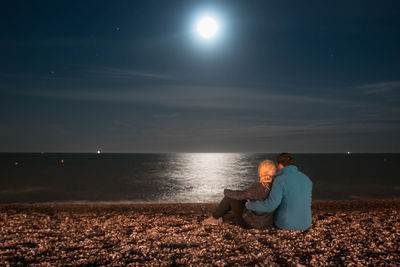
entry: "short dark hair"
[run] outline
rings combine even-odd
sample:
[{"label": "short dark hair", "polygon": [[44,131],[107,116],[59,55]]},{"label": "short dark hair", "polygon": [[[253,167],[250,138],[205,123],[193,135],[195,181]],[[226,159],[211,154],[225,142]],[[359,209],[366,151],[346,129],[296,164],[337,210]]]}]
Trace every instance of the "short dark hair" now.
[{"label": "short dark hair", "polygon": [[281,164],[286,167],[286,166],[291,165],[295,164],[294,163],[294,160],[292,155],[288,153],[282,153],[277,156],[277,163],[280,164]]}]

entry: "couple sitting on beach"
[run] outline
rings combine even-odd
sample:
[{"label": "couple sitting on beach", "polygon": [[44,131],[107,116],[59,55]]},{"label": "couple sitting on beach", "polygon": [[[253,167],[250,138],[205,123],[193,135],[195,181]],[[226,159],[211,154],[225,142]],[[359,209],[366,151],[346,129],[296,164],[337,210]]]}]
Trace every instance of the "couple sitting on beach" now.
[{"label": "couple sitting on beach", "polygon": [[243,191],[239,191],[224,189],[224,197],[214,212],[210,217],[203,221],[203,225],[218,225],[222,223],[222,217],[231,209],[237,223],[243,228],[248,228],[267,229],[274,225],[280,229],[293,230],[305,230],[309,228],[311,224],[311,202],[312,184],[311,180],[294,166],[294,161],[292,155],[285,153],[281,153],[277,158],[277,173],[275,164],[271,160],[266,160],[261,163],[258,168],[259,182],[255,183],[247,189]]}]

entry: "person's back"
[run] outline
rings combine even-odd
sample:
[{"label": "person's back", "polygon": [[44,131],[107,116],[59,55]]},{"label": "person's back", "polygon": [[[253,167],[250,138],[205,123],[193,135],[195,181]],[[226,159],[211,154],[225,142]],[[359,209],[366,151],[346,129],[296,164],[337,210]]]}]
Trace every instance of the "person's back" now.
[{"label": "person's back", "polygon": [[277,174],[273,182],[271,191],[269,197],[262,201],[249,202],[246,209],[259,212],[270,212],[276,210],[274,218],[274,223],[278,228],[290,230],[304,230],[309,228],[312,221],[311,210],[312,188],[312,182],[306,175],[298,171],[297,167],[293,165],[293,157],[287,153],[283,153],[278,156],[278,165],[280,166],[280,170]]},{"label": "person's back", "polygon": [[311,217],[311,205],[312,183],[308,177],[302,173],[298,171],[297,167],[293,165],[290,165],[279,171],[275,179],[274,183],[279,183],[283,189],[281,203],[277,209],[275,214],[274,221],[276,226],[282,229],[297,230],[304,230],[310,227],[312,218]]}]

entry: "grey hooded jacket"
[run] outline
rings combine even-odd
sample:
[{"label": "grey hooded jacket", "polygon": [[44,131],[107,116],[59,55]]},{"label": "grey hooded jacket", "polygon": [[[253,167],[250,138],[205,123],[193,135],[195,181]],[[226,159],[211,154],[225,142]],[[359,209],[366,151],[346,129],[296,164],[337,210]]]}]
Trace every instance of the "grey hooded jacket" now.
[{"label": "grey hooded jacket", "polygon": [[[266,199],[269,196],[270,188],[265,188],[260,182],[255,183],[247,189],[242,191],[238,190],[225,189],[223,194],[227,197],[238,200],[249,200],[253,201]],[[269,228],[273,226],[273,212],[257,212],[249,210],[245,208],[242,215],[247,224],[254,228],[261,229],[265,229]]]}]

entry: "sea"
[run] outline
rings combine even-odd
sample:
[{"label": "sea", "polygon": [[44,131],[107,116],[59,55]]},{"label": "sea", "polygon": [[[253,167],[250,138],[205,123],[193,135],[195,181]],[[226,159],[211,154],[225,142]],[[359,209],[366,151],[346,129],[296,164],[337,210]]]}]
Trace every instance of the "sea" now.
[{"label": "sea", "polygon": [[[275,160],[277,155],[273,153],[157,153],[153,154],[133,153],[0,153],[0,203],[52,203],[56,202],[79,203],[167,203],[195,203],[218,202],[223,196],[223,190],[227,188],[241,190],[258,181],[257,170],[259,163],[266,159]],[[400,198],[400,181],[399,176],[400,154],[294,154],[296,166],[313,181],[313,200],[380,199]]]}]

